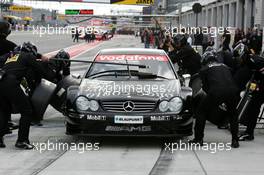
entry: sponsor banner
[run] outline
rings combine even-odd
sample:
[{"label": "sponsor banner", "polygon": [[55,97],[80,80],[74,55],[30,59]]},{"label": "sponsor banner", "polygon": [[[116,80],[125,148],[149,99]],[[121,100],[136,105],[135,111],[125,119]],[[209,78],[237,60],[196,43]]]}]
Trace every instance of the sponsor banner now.
[{"label": "sponsor banner", "polygon": [[83,15],[93,15],[94,13],[95,12],[91,9],[88,10],[84,9],[79,11],[81,12],[78,14]]},{"label": "sponsor banner", "polygon": [[133,5],[150,5],[154,4],[154,0],[110,0],[110,3],[113,4],[118,4]]},{"label": "sponsor banner", "polygon": [[124,60],[131,61],[156,61],[167,62],[168,60],[167,56],[163,55],[165,56],[155,55],[100,55],[96,57],[96,61],[126,61]]},{"label": "sponsor banner", "polygon": [[150,116],[150,120],[153,121],[170,121],[170,116]]},{"label": "sponsor banner", "polygon": [[10,6],[9,9],[10,11],[19,12],[32,12],[32,7],[22,6],[12,5],[14,6]]},{"label": "sponsor banner", "polygon": [[93,9],[66,9],[65,11],[65,15],[93,15],[94,13]]},{"label": "sponsor banner", "polygon": [[58,19],[63,20],[65,20],[66,16],[64,15],[59,14],[58,17]]},{"label": "sponsor banner", "polygon": [[94,26],[103,26],[104,22],[104,20],[98,19],[94,19],[90,21],[91,25]]},{"label": "sponsor banner", "polygon": [[106,116],[104,115],[87,115],[86,118],[87,120],[98,121],[106,121]]},{"label": "sponsor banner", "polygon": [[79,10],[74,10],[66,9],[65,11],[65,15],[79,15]]},{"label": "sponsor banner", "polygon": [[110,22],[106,20],[100,19],[93,19],[88,21],[87,20],[87,25],[85,25],[85,27],[90,26],[104,26],[109,25]]},{"label": "sponsor banner", "polygon": [[116,115],[115,117],[115,121],[113,121],[117,124],[143,124],[143,116],[122,116]]}]

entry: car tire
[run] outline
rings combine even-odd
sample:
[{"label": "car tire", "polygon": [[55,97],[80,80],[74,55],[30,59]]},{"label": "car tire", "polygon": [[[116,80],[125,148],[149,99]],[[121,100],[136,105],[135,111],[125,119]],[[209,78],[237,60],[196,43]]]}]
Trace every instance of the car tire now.
[{"label": "car tire", "polygon": [[66,123],[66,135],[72,135],[80,133],[80,129],[78,127],[67,122]]}]

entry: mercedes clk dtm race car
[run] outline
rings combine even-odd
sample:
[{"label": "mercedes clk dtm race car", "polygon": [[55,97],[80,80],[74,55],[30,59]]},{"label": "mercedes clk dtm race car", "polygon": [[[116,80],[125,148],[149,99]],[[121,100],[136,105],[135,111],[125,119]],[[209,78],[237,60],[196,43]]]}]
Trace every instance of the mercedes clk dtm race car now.
[{"label": "mercedes clk dtm race car", "polygon": [[66,117],[66,133],[71,135],[73,134],[135,136],[188,136],[192,134],[192,115],[190,107],[190,103],[192,92],[190,88],[182,86],[179,78],[168,56],[163,50],[145,49],[106,49],[100,51],[95,57],[93,62],[82,78],[79,86],[70,86],[67,90],[67,96],[66,105],[64,113]]}]

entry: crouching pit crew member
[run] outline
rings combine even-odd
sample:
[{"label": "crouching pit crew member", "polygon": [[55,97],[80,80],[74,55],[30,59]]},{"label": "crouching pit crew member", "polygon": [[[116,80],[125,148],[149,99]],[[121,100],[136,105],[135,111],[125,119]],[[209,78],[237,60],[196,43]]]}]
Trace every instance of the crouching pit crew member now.
[{"label": "crouching pit crew member", "polygon": [[196,120],[194,129],[195,135],[194,139],[189,142],[192,143],[203,145],[204,131],[206,122],[209,118],[214,116],[210,116],[211,109],[214,109],[219,106],[224,104],[227,112],[230,124],[232,137],[232,141],[231,145],[234,149],[239,147],[238,136],[238,120],[236,112],[236,106],[238,102],[238,90],[233,80],[230,68],[223,64],[217,62],[215,54],[211,53],[207,53],[203,55],[203,62],[202,62],[204,66],[201,69],[200,74],[202,81],[202,88],[207,94],[201,101],[198,107],[198,111],[196,115]]},{"label": "crouching pit crew member", "polygon": [[19,127],[18,136],[15,146],[18,148],[27,149],[32,149],[35,147],[29,143],[29,136],[30,124],[32,117],[32,107],[29,98],[25,94],[21,88],[20,83],[25,76],[28,70],[31,69],[47,77],[46,72],[38,63],[38,59],[46,60],[48,58],[42,57],[39,53],[38,55],[36,46],[30,43],[24,43],[18,50],[10,54],[3,66],[1,71],[0,90],[0,147],[5,147],[3,136],[6,134],[8,117],[10,114],[10,110],[6,110],[8,108],[7,104],[13,104],[14,106],[19,112],[21,116],[19,123]]}]

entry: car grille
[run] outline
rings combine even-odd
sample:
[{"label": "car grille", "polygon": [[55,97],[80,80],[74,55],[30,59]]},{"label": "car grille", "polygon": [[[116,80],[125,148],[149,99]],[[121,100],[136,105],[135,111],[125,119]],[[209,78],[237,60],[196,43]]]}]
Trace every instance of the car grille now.
[{"label": "car grille", "polygon": [[[150,112],[155,109],[156,103],[157,102],[151,101],[134,101],[132,100],[130,101],[134,103],[134,109],[130,112]],[[123,104],[128,101],[102,101],[101,103],[104,110],[111,112],[128,112],[123,108]]]}]

